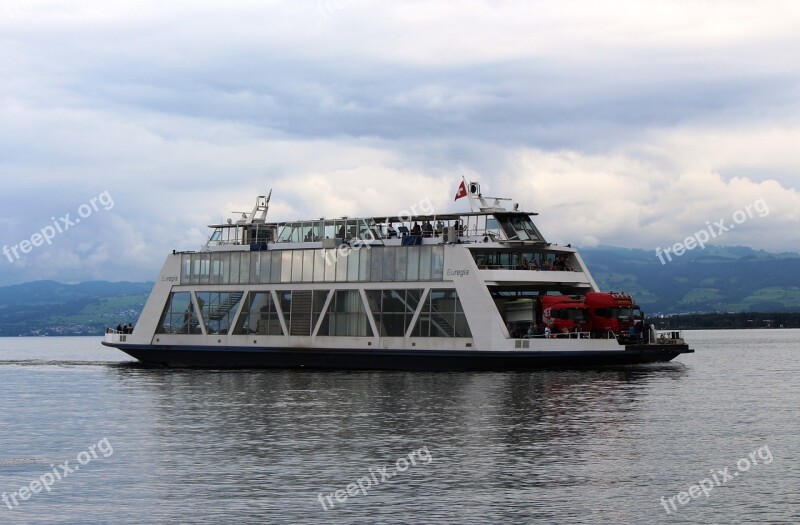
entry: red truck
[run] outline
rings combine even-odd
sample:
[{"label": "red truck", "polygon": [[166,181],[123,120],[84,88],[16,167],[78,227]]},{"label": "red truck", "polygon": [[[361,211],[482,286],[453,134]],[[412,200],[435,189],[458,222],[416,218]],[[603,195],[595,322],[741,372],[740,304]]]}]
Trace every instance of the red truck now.
[{"label": "red truck", "polygon": [[588,308],[588,312],[591,325],[591,330],[593,337],[607,337],[609,332],[613,332],[618,335],[628,335],[631,324],[642,317],[641,309],[634,302],[629,294],[622,292],[588,292],[585,296],[585,304]]},{"label": "red truck", "polygon": [[553,334],[568,332],[588,332],[590,328],[590,321],[588,309],[581,298],[563,295],[559,296],[544,295],[541,298],[542,321],[544,325],[548,326]]}]

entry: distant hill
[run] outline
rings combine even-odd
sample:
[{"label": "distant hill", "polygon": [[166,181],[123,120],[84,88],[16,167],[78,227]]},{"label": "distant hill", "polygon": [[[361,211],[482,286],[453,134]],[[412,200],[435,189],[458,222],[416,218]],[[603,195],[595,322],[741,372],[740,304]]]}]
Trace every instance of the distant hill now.
[{"label": "distant hill", "polygon": [[[662,265],[653,251],[602,246],[578,249],[602,290],[626,291],[632,294],[648,315],[717,312],[800,312],[800,253],[773,254],[744,247],[708,247],[704,250],[693,250]],[[101,335],[105,326],[136,321],[153,286],[152,282],[141,283],[93,281],[76,284],[64,284],[53,281],[38,281],[16,285],[0,287],[0,336],[35,335]]]},{"label": "distant hill", "polygon": [[625,291],[631,293],[648,314],[665,314],[711,312],[800,312],[800,254],[794,253],[773,254],[744,247],[721,247],[709,246],[702,250],[696,249],[662,264],[653,251],[602,246],[578,249],[597,283],[604,290]]},{"label": "distant hill", "polygon": [[89,335],[102,334],[106,326],[114,326],[123,322],[135,322],[153,286],[152,282],[144,283],[92,281],[76,284],[64,284],[53,281],[37,281],[23,284],[0,287],[0,336],[37,335]]}]

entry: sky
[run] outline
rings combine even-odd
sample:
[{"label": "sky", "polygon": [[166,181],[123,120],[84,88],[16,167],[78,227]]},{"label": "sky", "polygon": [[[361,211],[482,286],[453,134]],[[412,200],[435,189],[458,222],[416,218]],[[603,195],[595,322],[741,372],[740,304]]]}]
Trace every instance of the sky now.
[{"label": "sky", "polygon": [[522,210],[538,212],[537,224],[549,242],[582,246],[608,245],[653,250],[672,246],[721,221],[725,228],[710,243],[748,246],[773,252],[800,251],[800,59],[800,1],[609,0],[390,1],[386,0],[128,1],[0,0],[0,285],[44,279],[72,282],[91,280],[154,280],[168,252],[201,248],[209,232],[206,226],[251,209],[257,197],[272,189],[271,220],[397,214],[427,200],[440,212],[467,211],[466,199],[452,202],[460,180],[479,181],[485,194],[512,197]]}]

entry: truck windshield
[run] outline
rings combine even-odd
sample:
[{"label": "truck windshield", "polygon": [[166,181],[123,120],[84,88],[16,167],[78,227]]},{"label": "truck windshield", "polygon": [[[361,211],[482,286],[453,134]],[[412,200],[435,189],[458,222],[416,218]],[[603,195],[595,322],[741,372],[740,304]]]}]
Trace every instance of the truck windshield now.
[{"label": "truck windshield", "polygon": [[634,309],[630,307],[612,307],[611,309],[612,317],[622,319],[629,319],[633,317],[634,313]]},{"label": "truck windshield", "polygon": [[625,320],[633,318],[641,318],[641,311],[637,305],[632,307],[604,307],[595,309],[595,314],[601,317],[609,318],[613,318]]},{"label": "truck windshield", "polygon": [[579,322],[584,322],[588,321],[588,316],[586,310],[583,308],[567,308],[563,309],[553,310],[553,317],[560,319],[567,320],[573,320]]}]

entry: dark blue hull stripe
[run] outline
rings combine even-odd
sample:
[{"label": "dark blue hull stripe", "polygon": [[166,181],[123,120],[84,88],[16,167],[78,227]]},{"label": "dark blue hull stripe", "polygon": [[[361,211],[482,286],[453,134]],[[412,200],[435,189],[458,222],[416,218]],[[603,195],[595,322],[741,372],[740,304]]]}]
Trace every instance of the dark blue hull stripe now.
[{"label": "dark blue hull stripe", "polygon": [[587,368],[663,362],[670,361],[680,354],[694,352],[686,345],[628,345],[624,351],[537,351],[524,350],[504,351],[481,351],[475,350],[453,351],[413,350],[341,349],[223,347],[168,345],[144,345],[112,344],[103,342],[104,345],[117,348],[144,363],[176,367],[230,368],[298,368],[388,370],[520,370],[546,368]]}]

